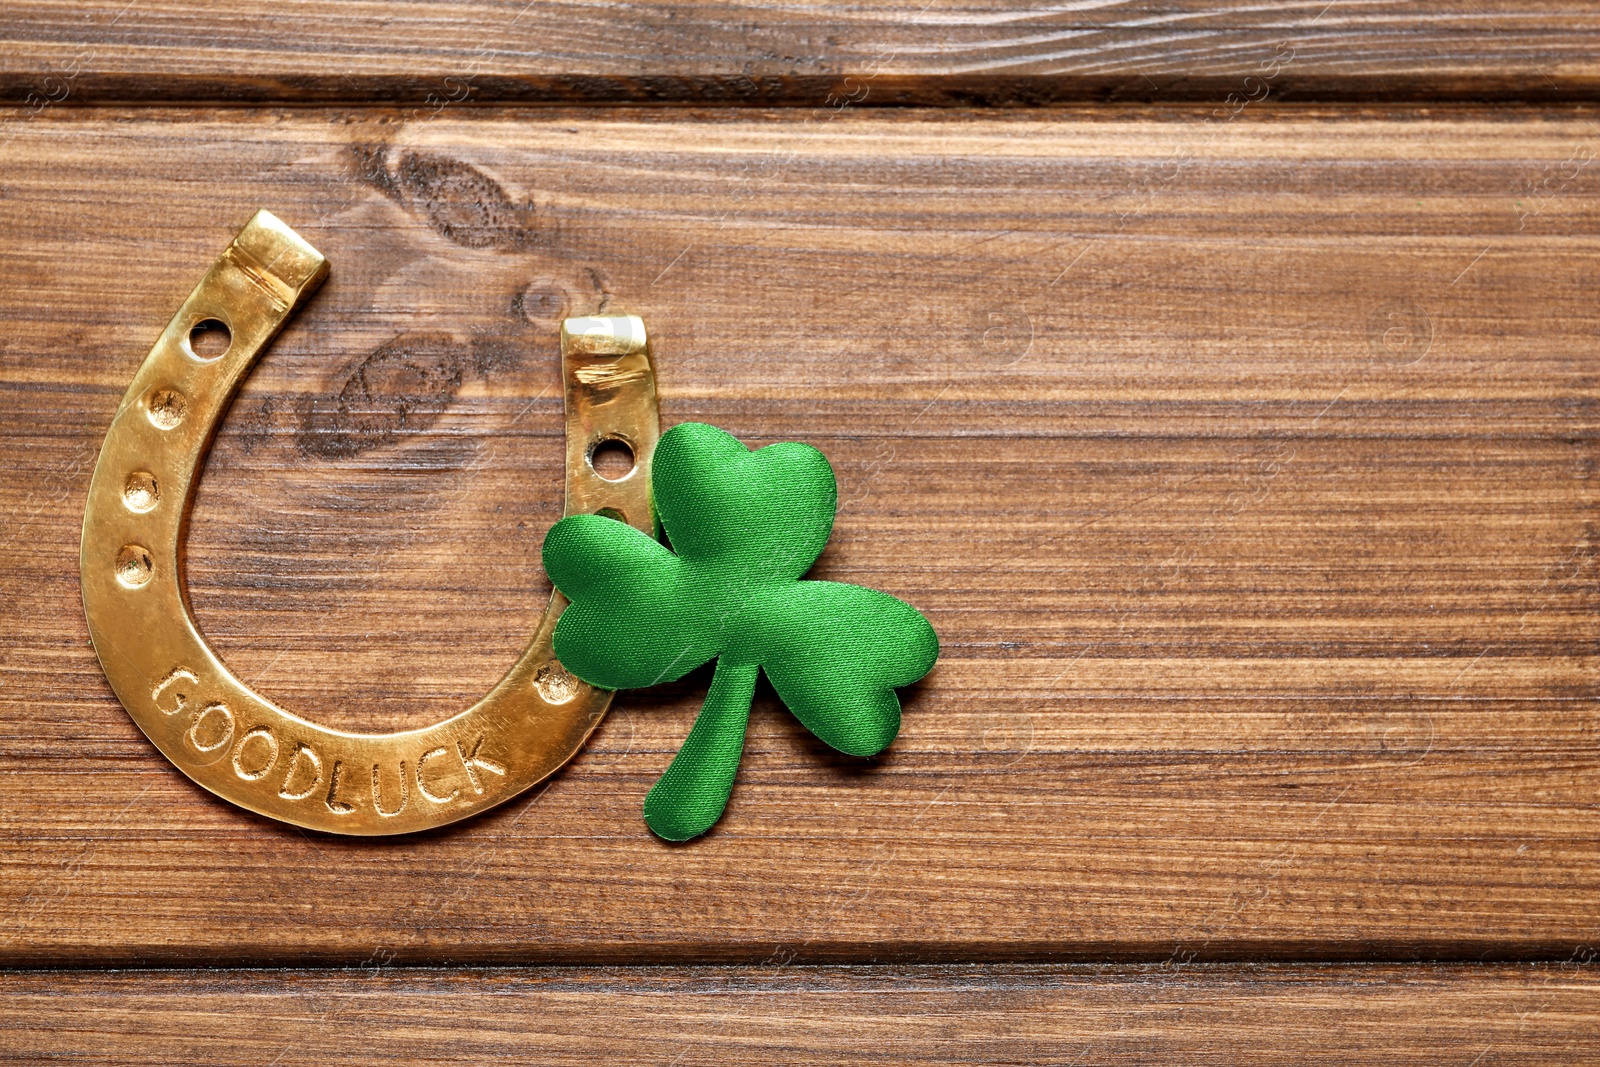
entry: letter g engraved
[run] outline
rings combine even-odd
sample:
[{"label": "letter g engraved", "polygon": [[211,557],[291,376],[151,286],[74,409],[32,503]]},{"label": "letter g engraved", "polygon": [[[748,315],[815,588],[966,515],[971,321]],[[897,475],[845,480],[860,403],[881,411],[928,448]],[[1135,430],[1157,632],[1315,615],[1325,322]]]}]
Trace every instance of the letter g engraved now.
[{"label": "letter g engraved", "polygon": [[[196,676],[186,668],[177,667],[153,688],[151,696],[154,704],[165,715],[172,716],[183,710],[187,704],[193,687],[199,685]],[[169,690],[172,690],[173,704],[170,708],[161,702]],[[185,684],[175,689],[180,682]]]}]

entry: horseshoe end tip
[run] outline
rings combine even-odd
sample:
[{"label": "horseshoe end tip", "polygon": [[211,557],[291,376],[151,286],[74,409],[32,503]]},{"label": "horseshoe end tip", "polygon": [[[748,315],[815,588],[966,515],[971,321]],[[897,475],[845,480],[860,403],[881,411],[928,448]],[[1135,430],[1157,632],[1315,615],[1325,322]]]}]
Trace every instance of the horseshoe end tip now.
[{"label": "horseshoe end tip", "polygon": [[273,213],[260,208],[234,239],[234,248],[254,262],[288,292],[292,303],[298,303],[317,289],[329,274],[329,263],[325,256]]}]

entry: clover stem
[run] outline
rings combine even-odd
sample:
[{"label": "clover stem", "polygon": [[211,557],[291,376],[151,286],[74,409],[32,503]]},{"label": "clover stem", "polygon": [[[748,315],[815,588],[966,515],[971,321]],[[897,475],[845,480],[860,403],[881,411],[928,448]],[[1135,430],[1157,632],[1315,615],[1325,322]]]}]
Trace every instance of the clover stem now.
[{"label": "clover stem", "polygon": [[703,834],[720,818],[728,801],[741,757],[755,683],[759,673],[759,665],[731,665],[719,659],[706,699],[690,733],[671,764],[650,791],[644,803],[644,816],[650,829],[665,840],[682,841]]}]

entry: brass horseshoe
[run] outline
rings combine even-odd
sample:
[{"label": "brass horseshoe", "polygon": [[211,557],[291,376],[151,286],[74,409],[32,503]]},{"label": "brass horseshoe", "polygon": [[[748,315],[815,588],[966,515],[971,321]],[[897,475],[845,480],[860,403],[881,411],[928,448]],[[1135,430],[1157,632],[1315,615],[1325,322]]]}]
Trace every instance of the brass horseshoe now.
[{"label": "brass horseshoe", "polygon": [[[247,224],[179,309],[137,372],[107,432],[86,503],[80,555],[82,594],[92,642],[113,690],[144,733],[178,768],[208,790],[242,807],[298,826],[341,834],[390,836],[445,825],[498,805],[540,781],[571,759],[606,712],[612,693],[590,687],[564,670],[552,653],[551,633],[566,602],[556,593],[518,661],[479,703],[431,727],[385,734],[346,733],[323,727],[273,705],[230,672],[201,636],[188,605],[183,569],[185,519],[213,433],[255,360],[329,272],[326,259],[271,213],[261,211]],[[642,321],[632,315],[566,319],[561,334],[567,437],[566,513],[604,512],[654,534],[648,465],[660,429],[653,370]],[[615,439],[632,448],[636,466],[619,480],[603,479],[591,464],[595,447]],[[198,355],[189,340],[196,325],[219,320],[232,336],[221,356]]]}]

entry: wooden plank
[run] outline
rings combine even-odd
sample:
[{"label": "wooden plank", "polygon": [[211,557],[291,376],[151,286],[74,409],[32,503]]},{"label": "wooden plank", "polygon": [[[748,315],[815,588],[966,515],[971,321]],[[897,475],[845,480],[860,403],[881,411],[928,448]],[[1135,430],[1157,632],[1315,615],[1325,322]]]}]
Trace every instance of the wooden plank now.
[{"label": "wooden plank", "polygon": [[1399,966],[1135,968],[998,967],[617,969],[378,971],[13,972],[0,975],[0,1052],[16,1064],[77,1060],[105,1064],[342,1064],[451,1062],[541,1064],[635,1063],[936,1064],[1071,1062],[1077,1064],[1348,1064],[1587,1063],[1600,1056],[1600,978],[1593,967],[1565,964],[1482,967]]},{"label": "wooden plank", "polygon": [[1594,99],[1600,86],[1600,12],[1576,0],[1315,0],[1124,0],[1023,10],[1007,0],[934,0],[862,5],[822,2],[776,6],[714,0],[617,5],[580,2],[379,0],[202,3],[197,0],[16,0],[0,14],[0,95],[40,109],[61,102],[370,102],[406,104],[426,115],[462,102],[798,104],[823,108],[908,103],[1002,106],[1091,101],[1206,101],[1231,108],[1234,99],[1501,100]]},{"label": "wooden plank", "polygon": [[[0,958],[10,961],[587,961],[833,959],[1564,956],[1600,935],[1595,516],[1597,314],[1591,291],[1600,212],[1592,123],[1584,114],[1248,113],[1227,124],[1183,116],[892,117],[488,111],[407,124],[373,112],[61,111],[19,124],[0,162],[0,436],[11,468],[0,493],[10,524],[0,696]],[[706,678],[623,698],[586,753],[537,794],[452,830],[388,844],[314,837],[246,815],[200,793],[148,746],[107,690],[87,642],[77,594],[78,521],[90,464],[125,383],[178,302],[244,218],[264,204],[330,255],[334,276],[257,369],[219,435],[193,517],[188,571],[199,622],[232,667],[274,699],[334,725],[380,729],[442,717],[483,692],[515,654],[546,596],[537,547],[560,508],[557,319],[602,305],[642,313],[656,338],[665,421],[711,420],[754,442],[803,437],[833,457],[844,503],[820,576],[883,587],[926,610],[944,640],[944,660],[908,697],[904,733],[870,765],[828,753],[763,691],[729,815],[708,839],[675,849],[647,835],[639,804],[689,728]]]}]

